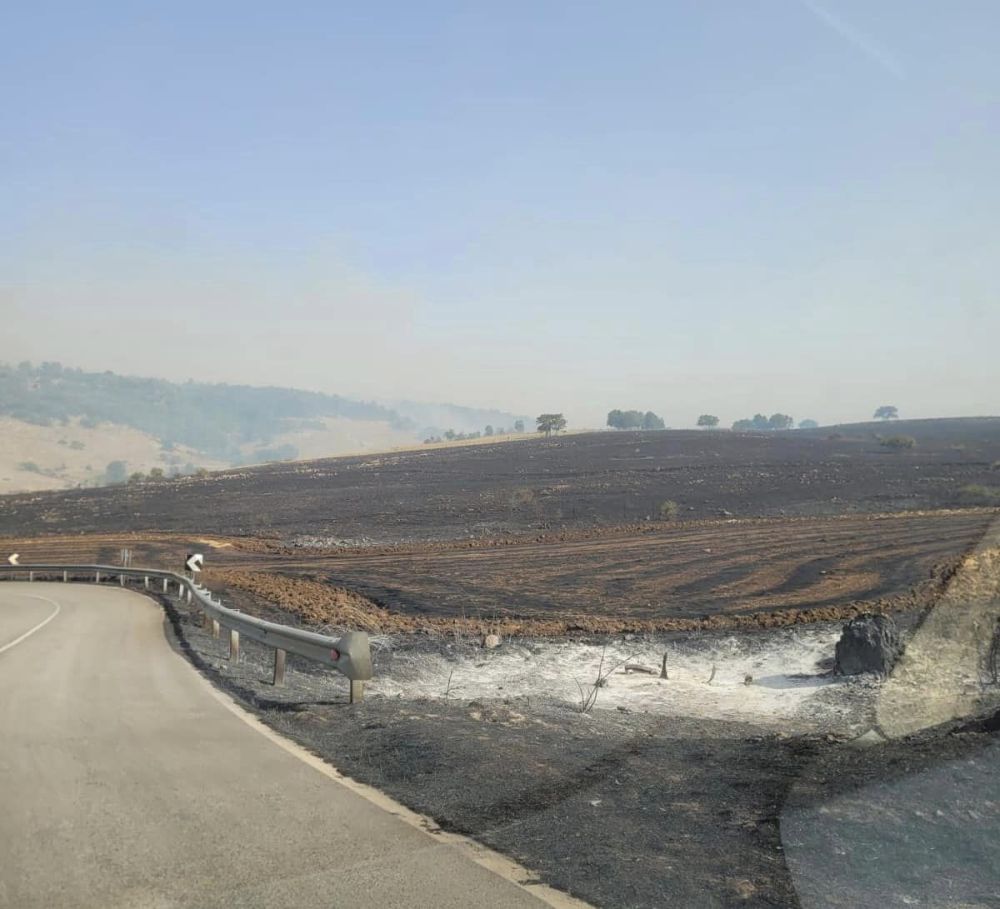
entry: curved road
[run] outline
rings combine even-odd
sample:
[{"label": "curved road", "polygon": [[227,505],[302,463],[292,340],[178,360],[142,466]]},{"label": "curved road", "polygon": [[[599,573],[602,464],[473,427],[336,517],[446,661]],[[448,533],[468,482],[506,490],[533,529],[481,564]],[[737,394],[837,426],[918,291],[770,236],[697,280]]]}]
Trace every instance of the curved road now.
[{"label": "curved road", "polygon": [[538,907],[561,900],[551,892],[543,899],[471,858],[472,849],[455,847],[330,777],[291,746],[282,746],[226,703],[167,642],[161,608],[147,598],[128,591],[82,585],[2,583],[0,597],[0,907],[265,907],[469,907]]}]

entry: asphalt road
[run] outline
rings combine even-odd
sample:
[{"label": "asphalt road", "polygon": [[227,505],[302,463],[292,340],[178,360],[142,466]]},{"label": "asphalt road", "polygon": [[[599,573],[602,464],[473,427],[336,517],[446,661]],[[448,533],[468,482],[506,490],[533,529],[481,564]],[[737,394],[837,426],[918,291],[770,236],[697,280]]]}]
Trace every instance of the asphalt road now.
[{"label": "asphalt road", "polygon": [[169,644],[161,609],[150,600],[130,591],[81,585],[6,583],[0,585],[0,907],[278,907],[469,907],[538,907],[546,904],[538,896],[471,858],[468,849],[445,842],[332,778],[291,749],[273,741],[226,704]]}]

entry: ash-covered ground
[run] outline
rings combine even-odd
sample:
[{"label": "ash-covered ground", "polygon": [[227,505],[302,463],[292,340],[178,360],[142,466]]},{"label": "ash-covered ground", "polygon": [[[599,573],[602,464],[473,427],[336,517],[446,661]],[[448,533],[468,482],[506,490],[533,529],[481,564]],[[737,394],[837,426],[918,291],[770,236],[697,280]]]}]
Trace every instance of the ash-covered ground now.
[{"label": "ash-covered ground", "polygon": [[[286,686],[271,686],[271,652],[245,641],[238,664],[229,664],[227,640],[213,640],[186,606],[168,602],[169,635],[201,671],[279,731],[319,754],[347,775],[383,790],[408,806],[517,859],[547,882],[597,906],[1000,906],[1000,754],[996,722],[966,723],[863,750],[849,743],[869,725],[879,683],[870,677],[841,681],[829,674],[837,626],[812,626],[746,635],[706,634],[547,642],[509,639],[490,651],[471,639],[375,638],[376,675],[362,703],[349,706],[344,678],[290,656]],[[580,710],[599,673],[606,678],[589,713]],[[666,651],[668,679],[657,677]],[[656,672],[625,671],[626,664]]]}]

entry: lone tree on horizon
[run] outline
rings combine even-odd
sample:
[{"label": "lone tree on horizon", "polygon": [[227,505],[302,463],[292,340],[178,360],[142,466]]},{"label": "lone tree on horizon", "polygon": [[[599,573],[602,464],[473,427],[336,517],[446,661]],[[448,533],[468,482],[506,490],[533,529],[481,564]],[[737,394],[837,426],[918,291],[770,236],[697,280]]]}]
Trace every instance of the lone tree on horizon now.
[{"label": "lone tree on horizon", "polygon": [[703,414],[698,417],[697,422],[697,427],[716,428],[720,422],[717,416],[709,414]]},{"label": "lone tree on horizon", "polygon": [[566,428],[567,422],[562,413],[549,413],[540,415],[536,418],[537,432],[544,432],[547,437],[551,436],[552,432],[558,432]]},{"label": "lone tree on horizon", "polygon": [[893,405],[884,405],[877,408],[874,413],[873,418],[885,421],[896,419],[898,419],[898,408]]}]

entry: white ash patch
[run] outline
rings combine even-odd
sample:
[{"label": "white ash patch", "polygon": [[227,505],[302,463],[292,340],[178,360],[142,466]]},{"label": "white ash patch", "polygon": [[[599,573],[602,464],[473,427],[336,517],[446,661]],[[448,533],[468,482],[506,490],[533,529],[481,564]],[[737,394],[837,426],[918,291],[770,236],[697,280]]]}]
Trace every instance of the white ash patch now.
[{"label": "white ash patch", "polygon": [[[405,699],[444,698],[470,700],[523,698],[560,701],[578,708],[600,673],[608,674],[596,697],[596,708],[736,721],[778,728],[845,730],[862,725],[878,682],[870,678],[839,679],[831,674],[832,658],[841,627],[813,626],[740,635],[694,634],[670,640],[612,641],[606,644],[552,641],[507,642],[492,651],[458,642],[437,649],[397,647],[398,642],[388,637],[372,642],[382,651],[376,676],[367,686],[371,695]],[[667,680],[659,677],[664,650],[667,654]],[[654,672],[624,671],[627,664],[645,667]]]}]

